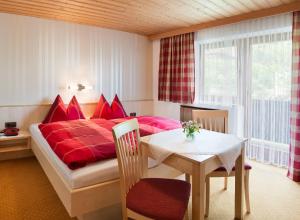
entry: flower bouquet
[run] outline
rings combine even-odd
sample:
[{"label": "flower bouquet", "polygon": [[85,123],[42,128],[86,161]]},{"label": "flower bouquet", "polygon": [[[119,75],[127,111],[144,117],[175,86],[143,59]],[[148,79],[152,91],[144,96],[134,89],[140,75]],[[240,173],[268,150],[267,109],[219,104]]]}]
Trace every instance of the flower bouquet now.
[{"label": "flower bouquet", "polygon": [[201,127],[202,126],[195,121],[190,121],[192,120],[185,122],[182,123],[183,131],[185,133],[187,140],[191,141],[192,140],[194,139],[196,131],[197,132],[199,133],[201,128]]}]

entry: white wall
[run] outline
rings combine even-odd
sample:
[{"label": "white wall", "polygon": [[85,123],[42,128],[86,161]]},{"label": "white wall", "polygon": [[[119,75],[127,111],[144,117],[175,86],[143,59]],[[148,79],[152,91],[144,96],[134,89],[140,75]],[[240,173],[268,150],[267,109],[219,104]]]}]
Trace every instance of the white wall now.
[{"label": "white wall", "polygon": [[[67,103],[71,96],[75,93],[81,103],[97,101],[102,91],[108,100],[112,99],[115,93],[119,94],[120,98],[125,101],[152,100],[152,44],[146,37],[135,34],[89,26],[16,15],[0,13],[0,106],[23,105],[33,105],[50,103],[59,92]],[[66,89],[66,85],[79,82],[92,85],[94,89],[90,91],[80,92],[71,92]]]},{"label": "white wall", "polygon": [[152,63],[153,61],[152,67],[153,65],[153,93],[154,105],[153,107],[154,115],[156,115],[168,117],[180,120],[180,104],[176,103],[168,102],[158,101],[158,79],[159,63],[159,59],[160,45],[159,40],[157,40],[152,43],[153,48],[152,50],[153,54]]},{"label": "white wall", "polygon": [[[20,129],[25,130],[32,124],[41,122],[45,117],[50,108],[50,104],[48,105],[27,105],[21,106],[23,105],[15,106],[0,106],[0,130],[4,127],[5,122],[11,121],[15,121]],[[124,107],[128,114],[131,112],[135,112],[139,115],[153,115],[153,100],[148,101],[123,101],[122,103]],[[88,103],[84,104],[81,104],[81,109],[87,119],[92,116],[95,110],[97,103]]]}]

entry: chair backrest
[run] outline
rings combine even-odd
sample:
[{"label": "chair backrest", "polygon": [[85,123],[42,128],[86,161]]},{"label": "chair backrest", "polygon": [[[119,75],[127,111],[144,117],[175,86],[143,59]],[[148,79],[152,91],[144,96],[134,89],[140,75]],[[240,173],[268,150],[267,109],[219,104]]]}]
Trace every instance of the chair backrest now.
[{"label": "chair backrest", "polygon": [[201,124],[203,129],[219,132],[224,133],[228,133],[228,111],[226,110],[193,110],[192,113],[192,118],[195,122],[196,121]]},{"label": "chair backrest", "polygon": [[140,146],[140,140],[139,127],[137,119],[132,119],[119,124],[113,127],[113,135],[117,154],[119,171],[121,183],[121,192],[123,197],[126,197],[126,195],[132,186],[140,180],[143,174],[145,163],[143,163],[143,154],[142,149]]}]

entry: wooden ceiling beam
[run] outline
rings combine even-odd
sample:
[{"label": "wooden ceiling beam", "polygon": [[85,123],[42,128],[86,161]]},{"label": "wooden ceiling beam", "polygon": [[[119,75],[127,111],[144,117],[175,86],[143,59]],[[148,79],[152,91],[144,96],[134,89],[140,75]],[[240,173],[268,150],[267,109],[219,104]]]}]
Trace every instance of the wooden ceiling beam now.
[{"label": "wooden ceiling beam", "polygon": [[215,20],[208,22],[201,23],[187,27],[177,29],[166,32],[150,35],[149,34],[149,39],[154,40],[177,35],[186,33],[193,32],[203,29],[219,26],[235,23],[246,20],[259,18],[271,16],[278,14],[286,13],[296,11],[300,11],[300,1],[295,1],[297,2],[294,2],[278,6],[259,10],[250,12],[248,13],[237,15],[225,18]]}]

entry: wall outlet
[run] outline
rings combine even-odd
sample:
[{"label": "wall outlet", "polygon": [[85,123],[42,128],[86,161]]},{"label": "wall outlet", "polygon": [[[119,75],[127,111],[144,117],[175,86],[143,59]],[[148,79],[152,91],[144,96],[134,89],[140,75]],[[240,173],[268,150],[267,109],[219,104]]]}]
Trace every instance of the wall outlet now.
[{"label": "wall outlet", "polygon": [[136,112],[132,112],[131,111],[130,116],[135,117],[137,115]]}]

